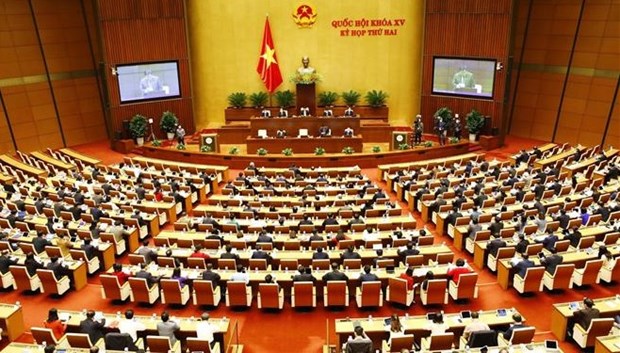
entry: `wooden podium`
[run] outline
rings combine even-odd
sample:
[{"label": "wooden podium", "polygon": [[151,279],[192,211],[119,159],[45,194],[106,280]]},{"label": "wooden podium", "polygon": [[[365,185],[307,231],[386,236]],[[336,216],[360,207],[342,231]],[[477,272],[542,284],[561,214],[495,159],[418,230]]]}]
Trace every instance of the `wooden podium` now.
[{"label": "wooden podium", "polygon": [[[315,82],[311,84],[296,84],[296,105],[298,111],[301,107],[308,107],[310,110],[310,115],[315,117],[316,109],[316,87]],[[295,114],[299,114],[299,111],[295,112]]]}]

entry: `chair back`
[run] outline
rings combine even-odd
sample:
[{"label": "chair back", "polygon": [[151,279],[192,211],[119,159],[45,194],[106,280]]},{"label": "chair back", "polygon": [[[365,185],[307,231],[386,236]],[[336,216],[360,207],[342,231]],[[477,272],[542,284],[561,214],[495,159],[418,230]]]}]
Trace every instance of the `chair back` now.
[{"label": "chair back", "polygon": [[104,292],[107,299],[117,300],[121,300],[123,299],[121,294],[120,285],[116,276],[111,275],[101,274],[99,277],[101,282],[102,288]]},{"label": "chair back", "polygon": [[211,353],[210,343],[208,341],[194,337],[189,337],[186,339],[186,343],[187,349],[191,352],[196,352]]},{"label": "chair back", "polygon": [[34,290],[38,288],[33,288],[31,284],[31,278],[28,273],[26,267],[13,265],[9,267],[9,270],[14,279],[14,281],[17,290],[18,288],[20,291],[29,290]]},{"label": "chair back", "polygon": [[138,265],[142,263],[145,263],[145,257],[144,255],[136,254],[129,254],[128,257],[129,263],[132,265]]},{"label": "chair back", "polygon": [[457,286],[458,291],[457,295],[457,299],[474,298],[478,277],[478,273],[466,273],[460,275],[456,286]]},{"label": "chair back", "polygon": [[618,240],[620,237],[620,232],[612,232],[614,233],[609,233],[605,235],[603,242],[607,245],[611,245],[616,244]]},{"label": "chair back", "polygon": [[429,351],[451,350],[454,338],[454,333],[450,332],[445,334],[431,335],[430,338]]},{"label": "chair back", "polygon": [[407,301],[408,297],[407,281],[404,279],[393,277],[388,277],[389,301],[391,302],[398,303],[404,305],[408,305]]},{"label": "chair back", "polygon": [[43,344],[43,342],[45,342],[49,344],[54,344],[58,343],[51,329],[47,328],[35,327],[31,327],[31,332],[34,339],[37,344]]},{"label": "chair back", "polygon": [[281,259],[280,262],[280,269],[285,269],[293,270],[298,268],[299,264],[299,263],[298,259]]},{"label": "chair back", "polygon": [[382,260],[377,260],[377,267],[380,268],[386,268],[390,266],[395,266],[394,261],[393,259],[380,259]]},{"label": "chair back", "polygon": [[421,246],[433,245],[434,241],[434,237],[431,235],[429,236],[422,236],[418,237],[418,245]]},{"label": "chair back", "polygon": [[285,240],[283,244],[284,250],[300,250],[301,246],[301,244],[299,240]]},{"label": "chair back", "polygon": [[362,264],[361,259],[344,259],[343,264],[344,267],[350,269],[360,269]]},{"label": "chair back", "polygon": [[544,267],[531,267],[526,269],[526,273],[524,279],[524,292],[536,292],[540,290],[540,284],[544,275],[545,269]]},{"label": "chair back", "polygon": [[172,257],[162,256],[158,256],[157,259],[157,264],[162,267],[166,267],[175,268],[176,266],[176,262],[174,258]]},{"label": "chair back", "polygon": [[88,334],[84,333],[67,333],[66,336],[68,342],[70,347],[75,348],[85,348],[90,349],[93,345],[90,339]]},{"label": "chair back", "polygon": [[216,239],[206,239],[203,241],[203,245],[205,249],[219,249],[221,245],[221,244],[220,240]]},{"label": "chair back", "polygon": [[343,250],[347,249],[351,246],[355,246],[355,240],[348,239],[344,239],[339,241],[337,247],[339,250]]},{"label": "chair back", "polygon": [[454,257],[454,253],[450,252],[451,253],[440,253],[436,255],[436,262],[439,264],[447,264],[453,262]]},{"label": "chair back", "polygon": [[575,267],[574,264],[561,264],[557,266],[553,275],[554,281],[554,288],[567,288],[571,285],[572,279],[572,275]]},{"label": "chair back", "polygon": [[526,249],[526,253],[529,255],[535,255],[541,252],[543,248],[543,244],[542,243],[538,243],[536,244],[532,244],[528,245]]},{"label": "chair back", "polygon": [[344,350],[348,353],[369,352],[373,352],[372,341],[361,341],[351,340],[346,343],[346,350]]},{"label": "chair back", "polygon": [[400,353],[405,348],[408,352],[412,349],[414,341],[414,335],[412,334],[406,334],[408,335],[404,335],[396,337],[391,338],[390,343],[390,348],[389,353],[395,352]]},{"label": "chair back", "polygon": [[193,257],[189,257],[187,260],[188,264],[188,268],[191,268],[206,269],[206,266],[205,261],[203,258]]},{"label": "chair back", "polygon": [[314,240],[316,241],[311,241],[311,249],[314,250],[318,249],[320,247],[324,249],[327,249],[327,241],[323,240]]},{"label": "chair back", "polygon": [[511,342],[512,345],[519,344],[527,344],[531,343],[535,333],[535,327],[525,327],[523,328],[518,328],[513,330],[510,342]]},{"label": "chair back", "polygon": [[260,296],[261,302],[261,308],[269,308],[276,309],[280,308],[279,288],[278,284],[272,283],[260,283],[258,290]]},{"label": "chair back", "polygon": [[577,247],[579,249],[584,249],[592,247],[592,246],[595,242],[595,236],[587,236],[580,238],[580,240]]},{"label": "chair back", "polygon": [[45,292],[49,294],[60,294],[58,288],[58,281],[55,276],[54,272],[51,270],[42,269],[38,269],[37,274],[40,280],[41,280],[41,284]]},{"label": "chair back", "polygon": [[328,259],[313,259],[312,262],[312,268],[320,270],[329,270],[330,268],[330,260]]},{"label": "chair back", "polygon": [[150,301],[148,284],[145,278],[130,277],[128,281],[129,281],[130,285],[133,295],[135,301],[149,303]]},{"label": "chair back", "polygon": [[596,337],[604,336],[608,336],[614,324],[614,318],[598,318],[596,319],[592,319],[589,327],[587,330],[587,338],[586,347],[593,346],[595,341]]},{"label": "chair back", "polygon": [[160,279],[160,286],[163,292],[165,299],[166,303],[177,304],[184,304],[181,293],[182,289],[179,281],[175,279]]},{"label": "chair back", "polygon": [[236,269],[237,265],[236,260],[234,259],[218,259],[218,268],[221,269],[229,269],[233,270]]},{"label": "chair back", "polygon": [[28,254],[30,252],[35,253],[33,254],[38,254],[34,247],[31,243],[20,242],[19,241],[18,246],[22,251],[24,254]]},{"label": "chair back", "polygon": [[570,240],[563,240],[559,241],[556,241],[555,246],[555,250],[556,248],[557,252],[563,252],[567,251],[570,246]]},{"label": "chair back", "polygon": [[426,292],[427,294],[427,304],[443,304],[444,302],[445,294],[447,286],[447,283],[445,279],[436,279],[434,280],[429,280]]},{"label": "chair back", "polygon": [[195,298],[195,304],[198,305],[212,306],[216,306],[217,304],[214,298],[215,289],[213,287],[213,283],[209,280],[193,280],[193,286]]},{"label": "chair back", "polygon": [[587,261],[583,270],[583,276],[581,285],[587,285],[596,283],[600,270],[603,264],[603,260],[591,260]]},{"label": "chair back", "polygon": [[248,306],[247,299],[247,290],[249,289],[244,282],[234,281],[227,281],[227,293],[229,300],[229,306]]},{"label": "chair back", "polygon": [[407,266],[414,267],[419,267],[423,265],[424,263],[424,256],[422,255],[410,255],[408,256],[407,256],[405,261],[407,265]]},{"label": "chair back", "polygon": [[376,307],[381,305],[381,299],[382,289],[380,281],[370,281],[366,282],[363,282],[361,286],[361,307]]},{"label": "chair back", "polygon": [[[172,349],[171,343],[169,337],[159,336],[152,336],[150,335],[146,337],[147,342],[147,346],[150,352],[161,353],[169,353]],[[201,350],[204,351],[204,349]]]},{"label": "chair back", "polygon": [[509,258],[513,257],[515,255],[516,251],[515,247],[501,247],[503,248],[499,248],[497,254],[496,259],[498,260],[502,259]]},{"label": "chair back", "polygon": [[315,301],[314,284],[311,282],[293,282],[293,294],[292,299],[294,307],[312,307],[315,305]]},{"label": "chair back", "polygon": [[493,330],[485,330],[479,331],[472,332],[468,340],[467,345],[471,348],[478,348],[486,346],[491,347],[499,346],[498,345],[497,332]]},{"label": "chair back", "polygon": [[333,306],[345,306],[347,302],[346,300],[348,295],[347,290],[347,285],[346,281],[330,281],[326,283],[327,296],[328,300],[326,305]]},{"label": "chair back", "polygon": [[265,259],[249,259],[249,267],[250,269],[259,270],[267,270],[267,260]]}]

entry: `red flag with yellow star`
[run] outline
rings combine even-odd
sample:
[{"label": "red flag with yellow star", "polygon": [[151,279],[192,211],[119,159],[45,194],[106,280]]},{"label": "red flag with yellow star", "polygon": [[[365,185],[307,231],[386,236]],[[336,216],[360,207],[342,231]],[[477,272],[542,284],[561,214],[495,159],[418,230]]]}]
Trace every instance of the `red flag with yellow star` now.
[{"label": "red flag with yellow star", "polygon": [[268,18],[266,18],[260,56],[258,62],[257,71],[261,77],[262,81],[264,82],[269,93],[272,93],[283,81],[276,54]]}]

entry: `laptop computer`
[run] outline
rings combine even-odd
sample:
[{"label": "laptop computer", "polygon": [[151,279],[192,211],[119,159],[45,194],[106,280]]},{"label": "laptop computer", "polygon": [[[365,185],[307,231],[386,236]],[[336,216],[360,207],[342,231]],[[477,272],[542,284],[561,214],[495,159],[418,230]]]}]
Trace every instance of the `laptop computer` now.
[{"label": "laptop computer", "polygon": [[507,313],[506,309],[497,309],[497,316],[502,317],[506,316],[507,314]]},{"label": "laptop computer", "polygon": [[437,313],[435,312],[430,312],[426,314],[427,320],[431,320],[431,321],[435,319],[437,315]]},{"label": "laptop computer", "polygon": [[570,304],[569,302],[569,307],[571,311],[576,311],[580,309],[580,305],[579,302],[571,302]]},{"label": "laptop computer", "polygon": [[471,318],[471,311],[467,310],[463,311],[460,312],[460,317],[463,319]]}]

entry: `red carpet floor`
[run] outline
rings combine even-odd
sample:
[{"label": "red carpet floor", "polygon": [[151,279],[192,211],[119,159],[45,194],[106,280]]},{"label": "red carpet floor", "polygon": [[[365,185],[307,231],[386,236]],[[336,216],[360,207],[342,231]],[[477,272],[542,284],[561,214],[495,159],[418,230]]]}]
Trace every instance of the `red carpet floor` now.
[{"label": "red carpet floor", "polygon": [[[297,312],[290,307],[290,303],[285,303],[284,311],[277,313],[265,313],[257,309],[255,300],[251,310],[241,312],[229,310],[223,303],[211,313],[213,317],[226,316],[238,322],[240,342],[245,345],[245,352],[256,353],[284,352],[299,353],[317,353],[326,341],[326,322],[329,322],[330,330],[329,339],[332,343],[336,339],[333,328],[334,319],[347,317],[388,316],[392,313],[404,314],[403,310],[393,308],[388,304],[375,311],[359,311],[354,303],[343,311],[333,312],[320,307],[310,312]],[[598,285],[585,289],[575,289],[556,294],[544,292],[530,297],[520,297],[515,290],[504,291],[497,284],[496,277],[487,270],[481,270],[479,282],[481,285],[478,299],[466,304],[454,304],[452,301],[442,309],[446,312],[456,312],[467,309],[472,310],[494,309],[504,307],[514,307],[520,311],[527,320],[527,324],[536,326],[537,330],[535,340],[553,339],[550,329],[550,313],[552,303],[580,300],[585,296],[596,298],[614,295],[620,292],[620,285],[608,286]],[[137,306],[131,303],[118,305],[102,300],[97,277],[90,277],[88,286],[79,292],[71,292],[59,300],[42,294],[26,296],[13,292],[0,292],[1,302],[11,302],[20,301],[23,306],[27,327],[40,325],[50,307],[78,310],[86,308],[111,312],[134,308],[138,314],[151,314],[166,309],[174,315],[183,316],[200,316],[201,310],[192,304],[182,309],[156,303],[153,307]],[[120,161],[123,155],[110,150],[108,141],[75,147],[79,151],[101,159],[106,163],[112,163]],[[503,159],[523,148],[528,148],[542,142],[508,137],[505,146],[500,149],[489,152],[488,157]],[[577,345],[570,343],[562,343],[561,347],[566,353],[578,352]],[[408,310],[409,315],[424,314],[427,310],[418,304]],[[376,169],[368,169],[363,172],[378,182]],[[442,242],[451,243],[448,237],[441,237],[436,235],[435,243]],[[471,264],[474,258],[455,250],[457,257],[466,257]],[[19,340],[27,342],[31,341],[30,335],[23,335]],[[415,215],[419,227],[423,226],[421,219]],[[124,263],[126,256],[118,260]]]}]

